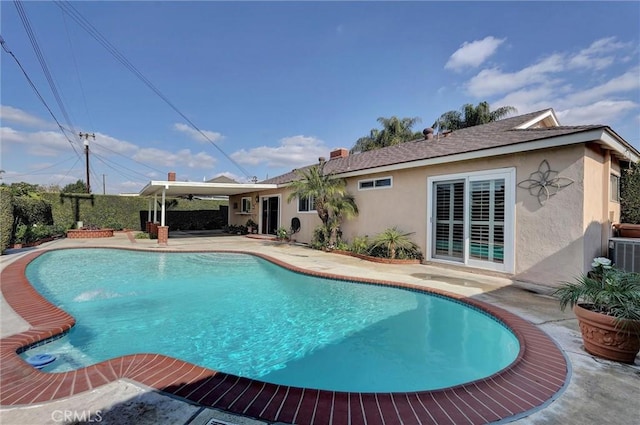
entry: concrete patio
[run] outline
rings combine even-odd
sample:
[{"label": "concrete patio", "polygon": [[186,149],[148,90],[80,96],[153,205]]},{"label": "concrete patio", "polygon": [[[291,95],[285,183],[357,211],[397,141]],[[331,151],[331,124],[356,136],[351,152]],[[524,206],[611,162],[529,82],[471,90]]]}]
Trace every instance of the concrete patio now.
[{"label": "concrete patio", "polygon": [[[159,250],[236,250],[262,253],[303,269],[354,277],[366,277],[419,285],[464,295],[501,307],[526,319],[551,336],[564,351],[571,364],[570,382],[551,404],[511,423],[520,424],[640,424],[640,359],[633,365],[624,365],[595,358],[583,351],[576,320],[571,312],[561,312],[556,301],[549,294],[549,288],[522,283],[499,277],[430,265],[392,265],[378,264],[347,256],[313,250],[306,247],[238,236],[200,235],[172,232],[167,247],[159,246],[155,240],[134,239],[125,233],[118,233],[113,238],[97,239],[62,239],[44,244],[39,247],[8,251],[0,260],[2,269],[26,253],[34,250],[79,247],[120,247]],[[95,422],[115,424],[131,423],[142,424],[205,424],[215,417],[219,423],[242,424],[260,424],[264,422],[186,403],[128,380],[121,380],[65,399],[38,405],[0,408],[0,424],[22,424],[88,423]],[[1,298],[0,338],[27,330],[29,325]]]}]

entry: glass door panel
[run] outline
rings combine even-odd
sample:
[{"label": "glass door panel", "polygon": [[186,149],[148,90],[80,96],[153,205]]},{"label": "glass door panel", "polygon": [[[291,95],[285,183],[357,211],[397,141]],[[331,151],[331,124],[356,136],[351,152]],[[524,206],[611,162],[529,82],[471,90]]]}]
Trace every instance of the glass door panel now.
[{"label": "glass door panel", "polygon": [[434,209],[433,232],[434,257],[439,258],[460,261],[464,261],[464,181],[460,181],[438,182],[434,183]]},{"label": "glass door panel", "polygon": [[469,258],[496,263],[504,263],[504,257],[505,203],[505,179],[494,179],[492,180],[484,180],[470,181],[469,188]]}]

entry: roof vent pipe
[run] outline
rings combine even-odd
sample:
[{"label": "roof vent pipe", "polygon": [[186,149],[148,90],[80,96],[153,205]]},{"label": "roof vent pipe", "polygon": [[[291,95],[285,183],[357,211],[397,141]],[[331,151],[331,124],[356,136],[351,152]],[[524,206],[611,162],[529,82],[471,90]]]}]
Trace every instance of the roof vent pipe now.
[{"label": "roof vent pipe", "polygon": [[432,140],[433,138],[434,129],[430,127],[429,128],[425,128],[423,131],[423,135],[425,136],[425,140]]},{"label": "roof vent pipe", "polygon": [[326,158],[324,157],[319,157],[318,160],[320,164],[323,164],[326,160]]}]

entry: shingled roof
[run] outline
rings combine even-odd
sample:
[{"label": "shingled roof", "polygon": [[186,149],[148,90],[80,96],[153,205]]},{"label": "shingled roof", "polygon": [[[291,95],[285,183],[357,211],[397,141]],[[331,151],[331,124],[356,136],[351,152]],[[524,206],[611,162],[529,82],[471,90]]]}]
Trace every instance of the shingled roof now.
[{"label": "shingled roof", "polygon": [[[379,149],[349,155],[345,157],[335,158],[325,162],[325,173],[340,174],[411,162],[448,156],[457,154],[473,152],[582,132],[607,127],[603,125],[563,126],[518,128],[544,114],[553,113],[552,109],[543,110],[500,120],[490,123],[458,130],[448,133],[445,137],[437,134],[432,140],[421,139]],[[261,183],[282,184],[296,180],[300,178],[295,169],[288,173],[265,180]]]}]

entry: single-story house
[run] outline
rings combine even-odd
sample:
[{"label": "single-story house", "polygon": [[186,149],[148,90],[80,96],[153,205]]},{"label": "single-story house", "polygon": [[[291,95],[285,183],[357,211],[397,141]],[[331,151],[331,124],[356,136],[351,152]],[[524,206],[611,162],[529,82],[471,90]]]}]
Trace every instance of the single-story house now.
[{"label": "single-story house", "polygon": [[[333,150],[325,163],[324,171],[346,180],[348,190],[354,197],[360,212],[358,217],[344,222],[341,229],[344,240],[350,241],[357,236],[373,236],[395,225],[404,232],[412,232],[413,239],[421,249],[427,262],[449,264],[504,273],[521,280],[553,286],[590,269],[592,258],[606,254],[608,238],[612,235],[612,223],[620,221],[619,184],[622,166],[640,160],[640,152],[606,125],[561,126],[553,110],[548,109],[437,135],[425,130],[425,138],[376,150],[352,154],[346,149]],[[290,228],[293,217],[299,219],[301,226],[295,237],[298,242],[311,242],[314,228],[321,223],[309,199],[287,202],[290,182],[301,177],[293,171],[258,183],[229,191],[229,224],[245,224],[249,218],[259,224],[259,233],[272,234],[280,227]]]}]

